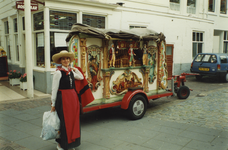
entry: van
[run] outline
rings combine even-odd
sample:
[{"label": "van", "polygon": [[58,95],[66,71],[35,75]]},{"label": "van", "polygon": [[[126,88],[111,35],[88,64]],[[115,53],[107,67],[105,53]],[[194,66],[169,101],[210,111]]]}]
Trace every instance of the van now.
[{"label": "van", "polygon": [[193,73],[197,73],[200,75],[196,75],[196,79],[200,80],[203,76],[215,76],[219,78],[223,81],[228,82],[228,62],[227,58],[228,55],[224,53],[200,53],[196,55],[192,63],[191,62],[191,67],[190,71]]}]

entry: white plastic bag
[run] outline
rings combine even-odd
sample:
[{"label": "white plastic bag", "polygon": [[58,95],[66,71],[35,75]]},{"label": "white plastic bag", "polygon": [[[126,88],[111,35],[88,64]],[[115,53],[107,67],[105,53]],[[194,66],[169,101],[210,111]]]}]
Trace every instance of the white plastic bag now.
[{"label": "white plastic bag", "polygon": [[59,129],[60,129],[60,121],[59,119],[56,111],[52,112],[50,111],[46,111],[48,112],[44,112],[43,119],[43,127],[41,132],[41,136],[40,137],[44,140],[48,140],[55,139],[57,137]]}]

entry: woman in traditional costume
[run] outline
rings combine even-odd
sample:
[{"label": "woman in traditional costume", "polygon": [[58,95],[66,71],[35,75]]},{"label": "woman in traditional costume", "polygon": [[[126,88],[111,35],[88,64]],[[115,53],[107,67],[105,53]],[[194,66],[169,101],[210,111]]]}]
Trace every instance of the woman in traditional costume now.
[{"label": "woman in traditional costume", "polygon": [[75,88],[75,80],[82,80],[83,82],[84,77],[82,73],[76,68],[72,68],[68,65],[73,61],[74,57],[74,53],[64,50],[59,53],[55,54],[52,58],[55,63],[62,64],[62,66],[58,67],[56,71],[53,76],[52,91],[51,102],[52,100],[52,106],[51,111],[57,111],[60,121],[60,136],[57,140],[56,138],[57,145],[57,149],[60,150],[65,150],[69,149],[74,148],[80,145],[80,103],[78,95]]}]

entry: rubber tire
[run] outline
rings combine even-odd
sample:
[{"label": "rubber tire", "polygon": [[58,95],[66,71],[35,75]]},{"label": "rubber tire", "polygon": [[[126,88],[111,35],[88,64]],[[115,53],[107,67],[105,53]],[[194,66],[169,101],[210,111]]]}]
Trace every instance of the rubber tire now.
[{"label": "rubber tire", "polygon": [[195,76],[197,80],[201,80],[203,76],[201,75],[195,75]]},{"label": "rubber tire", "polygon": [[[139,94],[137,95],[135,95],[131,100],[129,104],[129,106],[127,110],[128,113],[128,117],[133,120],[137,120],[142,118],[146,112],[147,108],[147,102],[144,96],[143,96]],[[137,101],[138,102],[145,105],[142,106],[144,107],[142,112],[138,115],[134,113],[133,109],[134,105]]]},{"label": "rubber tire", "polygon": [[185,99],[189,97],[190,93],[190,89],[186,86],[181,86],[178,91],[177,94],[178,98],[181,99]]},{"label": "rubber tire", "polygon": [[225,76],[224,74],[223,80],[224,82],[228,82],[228,74],[227,72]]}]

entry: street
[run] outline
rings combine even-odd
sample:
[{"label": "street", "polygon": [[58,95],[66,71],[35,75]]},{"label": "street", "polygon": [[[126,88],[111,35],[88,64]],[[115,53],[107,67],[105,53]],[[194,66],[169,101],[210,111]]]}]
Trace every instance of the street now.
[{"label": "street", "polygon": [[[183,100],[179,100],[176,96],[158,99],[150,102],[146,114],[142,119],[134,121],[127,119],[125,112],[119,108],[112,108],[86,113],[81,116],[81,145],[75,150],[164,150],[228,150],[228,114],[227,110],[228,94],[228,83],[223,83],[216,79],[209,77],[204,77],[201,81],[197,81],[193,76],[188,76],[185,85],[192,89],[189,99]],[[0,112],[0,150],[49,150],[56,150],[56,145],[55,140],[44,141],[39,137],[42,126],[42,116],[44,111],[50,110],[50,98],[32,100],[9,103],[1,103]]]}]

